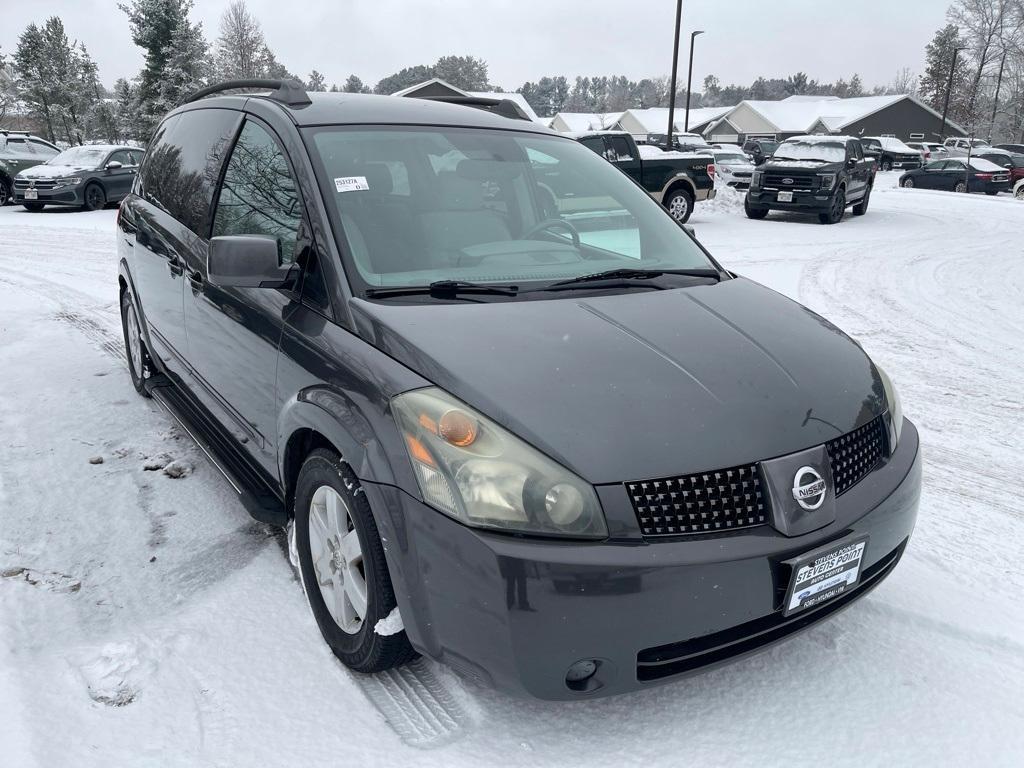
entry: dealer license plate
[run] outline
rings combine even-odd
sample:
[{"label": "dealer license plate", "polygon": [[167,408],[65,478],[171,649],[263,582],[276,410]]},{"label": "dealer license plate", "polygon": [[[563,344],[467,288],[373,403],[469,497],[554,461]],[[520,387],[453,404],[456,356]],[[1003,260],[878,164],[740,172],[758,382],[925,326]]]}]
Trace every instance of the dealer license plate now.
[{"label": "dealer license plate", "polygon": [[793,191],[779,191],[778,193],[777,200],[780,202],[792,202],[793,198]]},{"label": "dealer license plate", "polygon": [[867,536],[850,541],[827,546],[788,561],[792,568],[792,575],[784,605],[784,615],[787,616],[822,604],[852,590],[860,581],[861,565],[867,542]]},{"label": "dealer license plate", "polygon": [[38,190],[31,188],[25,190],[25,200],[38,200]]}]

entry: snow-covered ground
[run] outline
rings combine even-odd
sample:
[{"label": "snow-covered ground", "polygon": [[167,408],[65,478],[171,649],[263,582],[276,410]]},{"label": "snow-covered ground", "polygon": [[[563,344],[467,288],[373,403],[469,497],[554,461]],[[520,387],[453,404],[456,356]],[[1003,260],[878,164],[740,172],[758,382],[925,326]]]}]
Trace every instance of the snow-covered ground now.
[{"label": "snow-covered ground", "polygon": [[[895,189],[896,174],[883,174],[868,214],[829,228],[810,218],[776,214],[761,222],[746,220],[734,193],[698,207],[692,221],[699,237],[726,265],[802,301],[857,337],[898,383],[906,413],[920,428],[925,459],[924,491],[917,531],[901,564],[884,584],[848,611],[780,646],[727,667],[634,695],[566,705],[521,701],[465,684],[437,665],[421,663],[408,674],[363,678],[343,670],[321,641],[290,567],[280,534],[251,522],[226,484],[156,406],[135,396],[123,365],[115,286],[114,211],[29,213],[10,207],[0,210],[0,767],[383,765],[625,766],[640,765],[1021,766],[1024,762],[1024,320],[1024,204],[1011,199]],[[195,471],[174,479],[158,468],[173,459]]]}]

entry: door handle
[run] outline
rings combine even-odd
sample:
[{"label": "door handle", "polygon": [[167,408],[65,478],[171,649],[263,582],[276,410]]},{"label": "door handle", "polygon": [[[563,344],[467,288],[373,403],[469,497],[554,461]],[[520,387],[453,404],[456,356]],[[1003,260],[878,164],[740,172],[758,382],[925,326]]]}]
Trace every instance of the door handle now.
[{"label": "door handle", "polygon": [[184,271],[184,267],[180,260],[177,256],[172,256],[168,263],[169,269],[172,275],[179,276],[183,275]]},{"label": "door handle", "polygon": [[204,280],[202,273],[197,270],[189,270],[188,278],[194,289],[201,289]]}]

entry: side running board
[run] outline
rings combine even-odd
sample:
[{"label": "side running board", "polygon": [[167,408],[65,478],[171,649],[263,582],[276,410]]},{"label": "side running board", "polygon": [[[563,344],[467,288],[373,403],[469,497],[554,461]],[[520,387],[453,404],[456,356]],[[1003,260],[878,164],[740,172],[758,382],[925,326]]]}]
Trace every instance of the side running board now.
[{"label": "side running board", "polygon": [[165,376],[157,374],[146,381],[145,388],[156,403],[163,407],[189,437],[194,441],[210,462],[225,478],[239,496],[240,501],[253,518],[264,523],[283,526],[287,524],[287,511],[283,502],[244,458],[240,456],[232,441],[210,417],[197,407]]}]

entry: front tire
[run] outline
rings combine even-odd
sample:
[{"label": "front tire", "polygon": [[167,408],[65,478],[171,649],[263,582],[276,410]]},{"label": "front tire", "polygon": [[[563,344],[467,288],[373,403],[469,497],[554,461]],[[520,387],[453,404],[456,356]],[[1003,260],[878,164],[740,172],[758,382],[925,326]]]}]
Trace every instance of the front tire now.
[{"label": "front tire", "polygon": [[881,171],[890,171],[892,168],[892,161],[884,159],[881,163]]},{"label": "front tire", "polygon": [[0,208],[6,205],[11,201],[13,194],[11,185],[0,178]]},{"label": "front tire", "polygon": [[1022,184],[1017,187],[1014,197],[1019,200],[1024,200],[1024,184]]},{"label": "front tire", "polygon": [[902,188],[914,188],[914,182],[912,178],[905,178],[901,183]]},{"label": "front tire", "polygon": [[769,214],[769,208],[751,206],[748,199],[744,199],[744,211],[748,218],[756,220],[763,220]]},{"label": "front tire", "polygon": [[121,295],[121,312],[122,326],[129,371],[133,386],[139,394],[145,397],[151,396],[145,388],[145,380],[152,369],[152,364],[141,331],[141,324],[130,292],[126,289]]},{"label": "front tire", "polygon": [[84,192],[84,199],[83,210],[88,211],[94,211],[102,209],[106,203],[106,194],[101,185],[95,182],[88,184]]},{"label": "front tire", "polygon": [[969,190],[966,182],[960,181],[962,182],[957,182],[954,188],[954,192],[959,193],[965,193]]},{"label": "front tire", "polygon": [[686,189],[678,189],[669,193],[665,199],[664,206],[676,222],[681,224],[687,222],[692,212],[694,204],[694,198]]},{"label": "front tire", "polygon": [[368,501],[351,469],[332,451],[318,448],[308,456],[300,471],[296,487],[294,513],[295,538],[301,578],[308,602],[324,639],[335,655],[349,668],[357,672],[375,673],[404,664],[416,656],[404,630],[394,634],[382,635],[376,632],[377,622],[388,616],[397,605],[380,538]]},{"label": "front tire", "polygon": [[845,189],[841,187],[837,191],[827,212],[819,214],[819,221],[823,224],[835,224],[841,221],[845,212],[846,202]]}]

